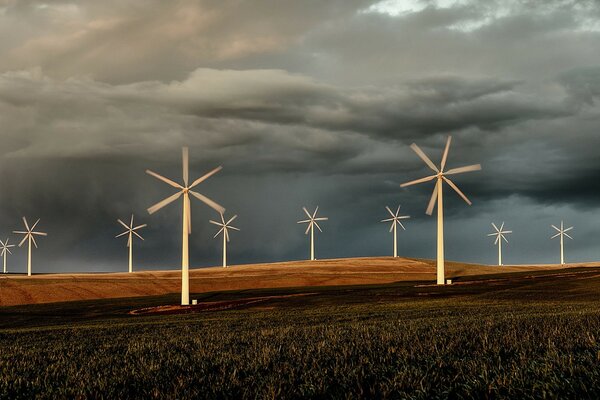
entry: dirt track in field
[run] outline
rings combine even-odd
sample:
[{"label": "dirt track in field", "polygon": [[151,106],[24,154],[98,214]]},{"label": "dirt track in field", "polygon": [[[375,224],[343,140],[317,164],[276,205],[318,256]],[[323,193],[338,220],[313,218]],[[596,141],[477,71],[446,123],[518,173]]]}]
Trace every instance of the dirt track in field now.
[{"label": "dirt track in field", "polygon": [[[402,281],[435,281],[435,262],[431,260],[422,260],[386,257],[378,257],[289,262],[233,266],[226,269],[219,267],[196,269],[190,270],[190,289],[191,293],[262,288],[381,284]],[[179,271],[143,271],[131,273],[57,274],[42,274],[29,277],[21,275],[0,275],[0,306],[109,298],[159,295],[180,292],[181,275]],[[555,265],[509,266],[498,267],[448,262],[446,268],[447,278],[503,273],[561,269],[567,267],[599,267],[600,263],[574,264],[565,266]]]}]

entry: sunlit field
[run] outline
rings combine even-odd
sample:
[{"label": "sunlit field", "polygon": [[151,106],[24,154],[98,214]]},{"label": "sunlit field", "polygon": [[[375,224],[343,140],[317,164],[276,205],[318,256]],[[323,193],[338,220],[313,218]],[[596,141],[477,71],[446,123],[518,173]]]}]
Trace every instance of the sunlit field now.
[{"label": "sunlit field", "polygon": [[225,305],[234,301],[235,307],[181,314],[129,313],[146,307],[177,303],[178,295],[6,307],[0,309],[0,392],[3,398],[128,398],[352,398],[363,397],[388,398],[598,398],[600,394],[600,268],[583,268],[551,272],[524,273],[463,279],[460,284],[442,288],[415,281],[383,285],[287,288],[209,293],[194,296],[204,303]]}]

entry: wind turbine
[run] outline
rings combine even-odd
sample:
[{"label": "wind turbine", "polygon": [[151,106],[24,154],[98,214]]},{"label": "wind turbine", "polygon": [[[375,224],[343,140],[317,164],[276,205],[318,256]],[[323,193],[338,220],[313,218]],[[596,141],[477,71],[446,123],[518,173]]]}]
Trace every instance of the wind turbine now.
[{"label": "wind turbine", "polygon": [[225,210],[223,207],[205,196],[193,190],[192,189],[222,169],[220,166],[207,173],[194,181],[188,185],[189,171],[189,153],[187,147],[183,147],[182,151],[183,179],[183,185],[177,183],[150,170],[145,170],[148,174],[158,179],[179,190],[179,191],[147,209],[150,215],[183,196],[183,205],[182,242],[182,290],[181,305],[189,305],[189,262],[188,237],[191,232],[191,225],[190,194],[218,212],[222,214]]},{"label": "wind turbine", "polygon": [[493,243],[498,245],[498,265],[501,266],[503,265],[502,260],[502,240],[506,241],[507,244],[509,242],[508,241],[505,236],[505,234],[510,234],[513,232],[511,231],[503,231],[505,223],[503,221],[500,228],[499,228],[493,223],[491,224],[496,232],[486,235],[489,236],[496,236],[496,241]]},{"label": "wind turbine", "polygon": [[445,284],[444,249],[443,210],[443,183],[446,183],[464,199],[470,206],[472,203],[454,183],[446,176],[480,170],[482,165],[478,164],[455,168],[445,171],[445,167],[451,142],[451,135],[447,140],[439,169],[415,143],[410,146],[432,171],[433,170],[435,174],[399,185],[405,187],[412,185],[431,181],[435,179],[436,183],[426,211],[427,215],[431,215],[437,200],[438,205],[437,226],[437,284],[441,285]]},{"label": "wind turbine", "polygon": [[315,260],[314,253],[314,227],[316,226],[319,231],[323,232],[317,222],[318,221],[324,221],[329,219],[326,217],[316,217],[317,212],[319,207],[317,206],[315,210],[312,215],[308,211],[304,206],[303,208],[304,212],[305,212],[309,219],[296,222],[299,224],[304,223],[308,223],[308,226],[305,232],[306,235],[310,230],[311,244],[310,250],[311,252],[311,260]]},{"label": "wind turbine", "polygon": [[133,235],[137,236],[139,239],[144,240],[142,236],[137,233],[136,230],[143,228],[147,226],[147,224],[138,225],[134,227],[134,216],[132,213],[130,223],[129,225],[125,224],[121,219],[116,220],[124,227],[125,227],[126,231],[114,237],[117,238],[128,234],[128,239],[127,246],[129,249],[129,273],[132,273],[133,267],[133,260],[132,251],[133,243],[132,241]]},{"label": "wind turbine", "polygon": [[28,272],[28,276],[31,276],[32,266],[32,258],[31,247],[32,241],[36,249],[38,247],[34,236],[36,235],[43,236],[47,236],[47,233],[34,231],[35,227],[36,227],[40,220],[38,217],[37,221],[30,228],[27,221],[25,217],[22,217],[26,230],[24,231],[13,231],[13,233],[25,235],[23,239],[18,246],[21,247],[28,240],[28,266],[27,270]]},{"label": "wind turbine", "polygon": [[9,250],[16,245],[13,245],[9,244],[9,240],[8,238],[4,241],[0,240],[0,248],[1,252],[0,254],[3,258],[3,271],[5,275],[7,272],[7,255],[10,254],[12,255],[12,252]]},{"label": "wind turbine", "polygon": [[397,224],[404,230],[406,230],[404,226],[400,220],[403,219],[409,219],[411,216],[400,216],[399,214],[400,208],[400,204],[395,213],[387,206],[385,207],[391,216],[391,218],[381,220],[381,222],[391,222],[391,226],[389,232],[393,232],[393,241],[394,257],[397,257]]},{"label": "wind turbine", "polygon": [[229,242],[229,235],[228,230],[231,229],[238,231],[240,231],[240,229],[230,225],[231,222],[237,218],[236,214],[227,221],[224,220],[223,214],[220,214],[221,222],[218,222],[211,220],[208,221],[213,224],[222,227],[214,236],[215,239],[219,234],[223,233],[223,268],[227,268],[227,242]]},{"label": "wind turbine", "polygon": [[558,233],[551,237],[552,240],[553,238],[560,237],[561,260],[561,265],[565,265],[564,256],[564,236],[565,236],[573,240],[573,239],[567,232],[573,229],[575,227],[564,228],[564,223],[562,220],[561,223],[560,228],[556,227],[555,225],[551,225]]}]

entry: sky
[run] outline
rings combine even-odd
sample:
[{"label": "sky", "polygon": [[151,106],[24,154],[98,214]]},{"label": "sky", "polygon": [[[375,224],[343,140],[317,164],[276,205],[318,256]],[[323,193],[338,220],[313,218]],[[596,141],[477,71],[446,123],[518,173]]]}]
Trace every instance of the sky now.
[{"label": "sky", "polygon": [[[56,1],[0,0],[0,237],[20,240],[10,232],[22,229],[21,216],[40,221],[39,229],[48,233],[33,254],[34,272],[83,271],[127,271],[127,247],[116,219],[135,218],[148,226],[134,246],[135,269],[177,269],[181,261],[181,202],[176,202],[149,216],[146,209],[175,191],[144,172],[147,168],[181,182],[181,146],[189,146],[192,180],[221,164],[224,169],[196,188],[226,208],[226,216],[238,215],[227,253],[231,264],[305,259],[309,254],[309,239],[296,221],[304,219],[303,205],[328,217],[316,239],[316,258],[379,256],[392,254],[392,235],[388,232],[386,204],[411,217],[397,238],[400,256],[435,258],[436,218],[424,214],[434,183],[402,188],[400,184],[431,172],[409,147],[414,141],[438,164],[448,135],[453,137],[446,168],[482,163],[483,171],[454,176],[454,181],[474,204],[469,206],[447,186],[444,193],[446,259],[478,263],[496,263],[498,254],[490,234],[492,221],[514,231],[502,252],[505,264],[558,263],[560,252],[550,224],[576,226],[565,245],[567,262],[600,260],[600,156],[600,3],[594,1],[350,0],[310,1],[255,0],[183,1]],[[219,265],[222,241],[213,238],[217,213],[199,201],[192,200],[191,267]],[[26,270],[26,248],[15,248],[9,259],[9,271]]]}]

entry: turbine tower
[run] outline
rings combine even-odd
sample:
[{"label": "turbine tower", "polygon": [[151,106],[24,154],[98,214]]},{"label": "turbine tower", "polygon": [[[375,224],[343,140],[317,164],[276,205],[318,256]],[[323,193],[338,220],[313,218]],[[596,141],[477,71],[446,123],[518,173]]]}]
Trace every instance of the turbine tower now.
[{"label": "turbine tower", "polygon": [[508,241],[505,236],[505,234],[510,234],[513,232],[511,231],[503,231],[505,223],[503,221],[500,228],[499,228],[493,223],[491,224],[496,232],[491,233],[486,236],[496,236],[496,239],[494,243],[496,245],[498,245],[498,265],[501,266],[503,265],[502,260],[502,240],[506,241],[507,244],[509,242]]},{"label": "turbine tower", "polygon": [[435,179],[436,183],[426,212],[430,216],[437,201],[438,205],[437,222],[437,284],[441,285],[445,284],[444,249],[443,210],[443,182],[447,183],[467,204],[471,205],[472,203],[456,185],[446,176],[468,172],[481,170],[481,165],[479,164],[450,169],[445,171],[445,167],[451,142],[451,135],[447,140],[439,169],[415,143],[410,146],[415,152],[435,174],[399,185],[405,187],[412,185],[431,181]]},{"label": "turbine tower", "polygon": [[399,214],[400,208],[400,204],[395,213],[387,206],[385,207],[391,216],[391,218],[381,220],[381,222],[391,222],[391,226],[389,232],[393,232],[393,251],[394,257],[397,257],[397,224],[404,230],[406,230],[404,226],[400,220],[405,219],[409,219],[411,216],[400,216]]},{"label": "turbine tower", "polygon": [[560,228],[556,227],[555,225],[551,225],[558,233],[551,237],[552,240],[553,238],[560,237],[561,262],[561,266],[565,264],[564,257],[564,235],[572,240],[574,239],[566,232],[573,230],[572,229],[575,227],[564,228],[564,223],[562,220],[561,223]]},{"label": "turbine tower", "polygon": [[213,224],[222,227],[214,236],[215,239],[219,234],[223,233],[223,268],[227,268],[227,242],[229,242],[229,235],[228,230],[231,229],[238,231],[240,231],[240,229],[230,225],[230,223],[236,219],[238,215],[235,215],[227,221],[224,220],[223,214],[220,214],[221,222],[218,222],[211,220],[208,221]]},{"label": "turbine tower", "polygon": [[3,258],[3,271],[5,275],[7,272],[7,255],[10,254],[12,255],[12,252],[9,250],[16,245],[9,244],[9,240],[8,238],[4,241],[0,240],[0,248],[1,252],[0,254]]},{"label": "turbine tower", "polygon": [[322,231],[320,227],[316,221],[324,221],[329,219],[326,217],[315,217],[318,211],[318,205],[313,213],[314,214],[310,214],[306,208],[307,207],[303,207],[304,212],[305,212],[309,219],[296,222],[299,224],[304,223],[308,223],[308,226],[305,232],[306,235],[310,230],[310,236],[311,240],[310,243],[311,247],[310,248],[311,260],[315,260],[314,253],[314,227],[316,226],[321,233]]},{"label": "turbine tower", "polygon": [[189,264],[188,237],[191,232],[191,223],[190,194],[218,212],[222,214],[225,210],[223,207],[205,196],[193,190],[192,189],[222,169],[220,166],[207,173],[194,181],[188,185],[189,171],[189,153],[187,147],[183,147],[182,151],[183,179],[183,185],[177,183],[150,170],[145,170],[148,174],[177,189],[179,191],[147,209],[150,215],[183,196],[183,204],[182,241],[182,288],[181,305],[189,305]]},{"label": "turbine tower", "polygon": [[32,273],[32,256],[31,247],[32,241],[36,249],[38,247],[34,236],[36,235],[43,236],[47,236],[47,233],[34,231],[35,227],[36,227],[40,220],[38,217],[37,221],[30,228],[28,223],[25,217],[23,217],[23,221],[26,229],[25,231],[13,231],[13,233],[25,235],[23,239],[18,246],[21,247],[27,240],[28,244],[28,265],[27,270],[30,277]]},{"label": "turbine tower", "polygon": [[136,230],[143,228],[147,226],[147,224],[138,225],[134,227],[134,216],[132,213],[130,223],[129,225],[125,224],[121,219],[116,220],[127,230],[122,233],[114,237],[117,238],[128,234],[128,239],[127,246],[129,249],[129,273],[133,273],[133,258],[132,251],[133,243],[132,238],[133,240],[133,235],[137,236],[139,239],[144,240],[142,236],[137,233]]}]

